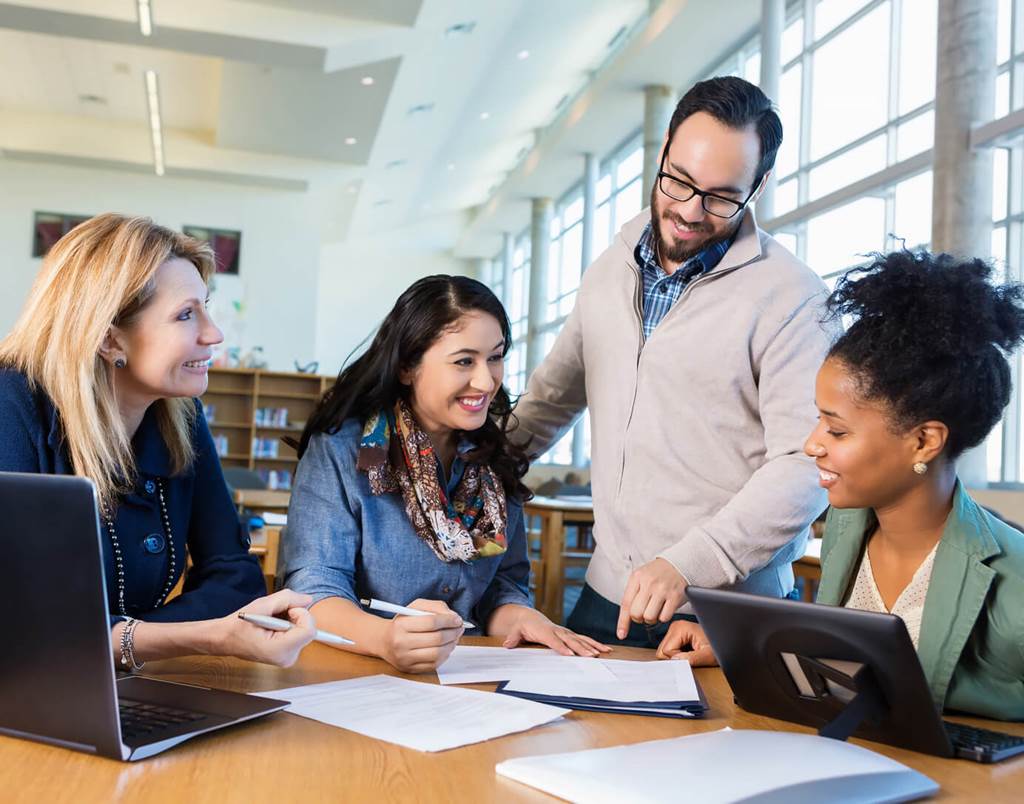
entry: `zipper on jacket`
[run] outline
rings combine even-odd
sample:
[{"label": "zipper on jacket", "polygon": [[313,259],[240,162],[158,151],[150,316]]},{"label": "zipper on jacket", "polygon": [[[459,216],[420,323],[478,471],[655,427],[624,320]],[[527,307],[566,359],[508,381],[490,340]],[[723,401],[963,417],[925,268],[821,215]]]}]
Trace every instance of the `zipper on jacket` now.
[{"label": "zipper on jacket", "polygon": [[634,274],[636,283],[634,292],[633,303],[638,329],[638,345],[636,357],[636,368],[633,392],[623,438],[616,492],[616,500],[621,492],[624,475],[625,457],[627,438],[635,408],[639,375],[639,366],[645,342],[643,327],[643,315],[641,307],[642,285],[642,278],[639,272],[639,268],[628,261],[627,265]]}]

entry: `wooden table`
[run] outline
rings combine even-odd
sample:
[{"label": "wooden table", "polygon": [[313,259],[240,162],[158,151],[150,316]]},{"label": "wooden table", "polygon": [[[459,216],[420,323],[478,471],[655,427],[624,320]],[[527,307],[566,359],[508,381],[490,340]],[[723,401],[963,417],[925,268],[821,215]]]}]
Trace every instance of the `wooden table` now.
[{"label": "wooden table", "polygon": [[537,608],[556,624],[562,621],[564,574],[563,551],[565,547],[565,530],[568,525],[594,525],[593,503],[590,499],[579,501],[537,496],[524,505],[524,517],[538,517],[540,521],[540,570],[543,578],[537,583],[538,595]]},{"label": "wooden table", "polygon": [[[692,721],[574,711],[560,721],[522,733],[439,753],[421,753],[282,712],[190,741],[149,760],[128,764],[9,737],[0,737],[0,800],[7,802],[219,802],[230,802],[425,801],[554,801],[549,796],[495,775],[494,766],[505,758],[619,745],[731,727],[811,732],[806,728],[739,711],[719,669],[711,668],[694,671],[712,707],[706,718]],[[145,674],[166,679],[243,691],[259,691],[381,673],[399,675],[381,660],[357,656],[315,644],[307,648],[296,666],[284,670],[236,660],[205,657],[150,663]],[[863,744],[927,774],[943,786],[939,797],[948,800],[1020,801],[1024,785],[1024,756],[991,767],[962,760],[947,760],[871,743]],[[617,658],[652,659],[653,651],[620,647],[612,654]],[[1024,724],[999,724],[994,727],[1024,735]],[[499,644],[497,639],[466,639],[471,644]],[[687,781],[680,778],[680,791],[666,791],[667,797],[680,797]],[[436,683],[436,676],[409,677]],[[493,685],[474,685],[479,689],[493,690]],[[992,721],[965,721],[992,726]]]},{"label": "wooden table", "polygon": [[241,514],[243,507],[257,512],[270,511],[277,513],[286,513],[290,502],[290,491],[284,490],[256,489],[235,489],[232,494],[233,500]]}]

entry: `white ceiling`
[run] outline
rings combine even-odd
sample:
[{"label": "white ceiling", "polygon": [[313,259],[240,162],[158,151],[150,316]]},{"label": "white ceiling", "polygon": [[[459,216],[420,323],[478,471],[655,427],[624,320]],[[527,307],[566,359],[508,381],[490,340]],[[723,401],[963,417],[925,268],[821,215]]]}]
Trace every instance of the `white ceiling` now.
[{"label": "white ceiling", "polygon": [[[728,13],[715,0],[665,0],[650,16],[648,0],[154,0],[154,29],[150,39],[139,34],[134,0],[18,0],[0,3],[0,156],[140,171],[150,166],[143,72],[152,68],[159,74],[168,174],[301,189],[312,185],[333,204],[327,241],[409,225],[439,248],[457,248],[462,257],[492,253],[501,231],[519,225],[527,195],[564,189],[579,172],[578,155],[591,147],[607,150],[642,120],[640,87],[654,80],[676,86],[756,22],[758,0],[730,0]],[[471,33],[446,35],[447,28],[470,22]],[[625,45],[612,39],[624,29],[632,33]]]}]

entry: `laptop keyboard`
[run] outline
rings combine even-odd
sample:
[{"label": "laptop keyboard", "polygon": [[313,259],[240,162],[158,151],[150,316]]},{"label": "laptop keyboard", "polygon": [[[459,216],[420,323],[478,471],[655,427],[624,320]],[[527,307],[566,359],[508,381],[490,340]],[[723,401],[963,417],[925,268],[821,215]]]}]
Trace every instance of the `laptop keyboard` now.
[{"label": "laptop keyboard", "polygon": [[119,714],[123,738],[145,738],[165,729],[201,720],[207,716],[205,714],[142,702],[127,700],[119,700]]},{"label": "laptop keyboard", "polygon": [[982,762],[995,762],[1020,753],[1024,753],[1024,737],[961,724],[943,721],[945,729],[952,743],[957,756]]}]

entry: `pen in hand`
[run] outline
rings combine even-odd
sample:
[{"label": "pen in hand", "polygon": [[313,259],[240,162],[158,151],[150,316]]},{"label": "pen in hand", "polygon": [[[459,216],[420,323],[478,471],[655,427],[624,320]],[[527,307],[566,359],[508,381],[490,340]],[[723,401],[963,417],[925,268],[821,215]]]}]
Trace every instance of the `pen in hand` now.
[{"label": "pen in hand", "polygon": [[[240,612],[239,618],[268,630],[277,631],[286,631],[290,630],[295,626],[290,622],[279,618],[263,615]],[[349,646],[355,644],[352,640],[317,628],[315,640],[325,644],[337,646]]]},{"label": "pen in hand", "polygon": [[[415,609],[374,599],[361,599],[360,602],[362,606],[371,610],[399,615],[416,616],[430,616],[436,614],[436,612]],[[463,620],[463,624],[466,629],[472,629],[477,627],[468,621]]]}]

